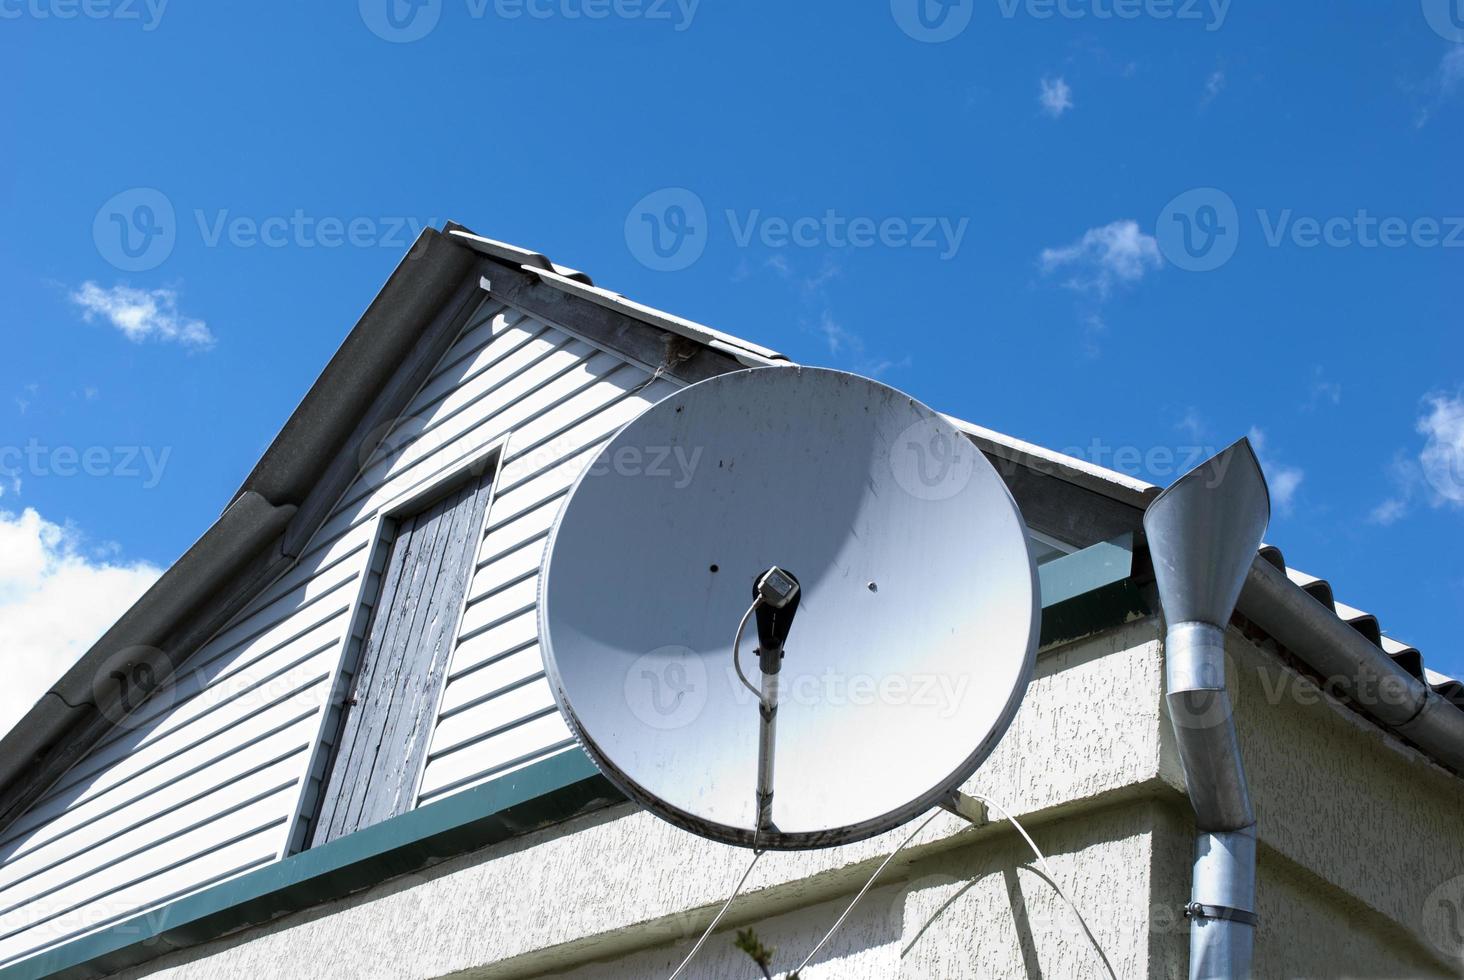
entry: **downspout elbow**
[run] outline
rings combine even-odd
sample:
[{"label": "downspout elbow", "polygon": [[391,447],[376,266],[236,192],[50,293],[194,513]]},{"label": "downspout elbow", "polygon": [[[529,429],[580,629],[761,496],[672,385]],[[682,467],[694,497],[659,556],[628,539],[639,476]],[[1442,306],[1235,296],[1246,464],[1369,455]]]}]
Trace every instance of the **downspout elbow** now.
[{"label": "downspout elbow", "polygon": [[1259,464],[1246,439],[1241,441],[1181,478],[1153,502],[1143,519],[1166,623],[1166,701],[1197,828],[1190,900],[1183,912],[1190,921],[1190,978],[1195,979],[1250,977],[1255,932],[1255,863],[1256,825],[1226,683],[1225,632],[1269,518],[1269,496]]}]

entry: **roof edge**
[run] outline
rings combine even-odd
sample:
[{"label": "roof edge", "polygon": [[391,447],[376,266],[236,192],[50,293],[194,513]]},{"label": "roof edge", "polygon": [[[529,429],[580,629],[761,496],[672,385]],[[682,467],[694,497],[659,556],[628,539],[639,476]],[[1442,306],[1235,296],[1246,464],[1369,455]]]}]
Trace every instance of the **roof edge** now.
[{"label": "roof edge", "polygon": [[[284,546],[296,516],[314,520],[315,512],[300,514],[312,491],[424,330],[481,262],[476,253],[431,228],[415,240],[219,517],[0,740],[0,827],[60,776],[107,729],[117,701],[98,681],[117,669],[147,664],[155,685],[163,683],[201,640],[195,627],[241,598],[241,588],[253,595],[290,555]],[[271,559],[250,575],[243,573],[276,542]]]}]

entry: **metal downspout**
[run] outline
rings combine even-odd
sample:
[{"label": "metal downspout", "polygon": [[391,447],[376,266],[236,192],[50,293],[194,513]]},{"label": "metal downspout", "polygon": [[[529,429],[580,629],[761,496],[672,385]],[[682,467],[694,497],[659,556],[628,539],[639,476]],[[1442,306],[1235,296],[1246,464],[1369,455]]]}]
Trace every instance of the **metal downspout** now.
[{"label": "metal downspout", "polygon": [[1143,519],[1166,623],[1166,699],[1198,831],[1193,862],[1191,900],[1184,911],[1190,922],[1190,978],[1195,979],[1250,977],[1255,925],[1255,818],[1248,790],[1226,684],[1225,632],[1269,519],[1269,495],[1260,466],[1248,441],[1243,439],[1175,482],[1151,504]]}]

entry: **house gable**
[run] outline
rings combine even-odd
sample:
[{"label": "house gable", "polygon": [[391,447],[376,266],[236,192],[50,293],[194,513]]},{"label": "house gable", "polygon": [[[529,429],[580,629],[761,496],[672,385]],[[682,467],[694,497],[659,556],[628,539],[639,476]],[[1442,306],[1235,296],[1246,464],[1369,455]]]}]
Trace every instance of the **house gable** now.
[{"label": "house gable", "polygon": [[423,772],[419,799],[434,800],[568,749],[573,745],[544,680],[535,637],[538,563],[549,527],[568,488],[598,446],[627,421],[682,383],[632,359],[521,312],[487,293],[401,414],[386,424],[354,463],[358,472],[285,573],[261,591],[137,710],[125,717],[0,834],[0,966],[286,856],[300,847],[331,748],[343,674],[359,646],[379,580],[381,517],[394,501],[492,453],[498,471]]}]

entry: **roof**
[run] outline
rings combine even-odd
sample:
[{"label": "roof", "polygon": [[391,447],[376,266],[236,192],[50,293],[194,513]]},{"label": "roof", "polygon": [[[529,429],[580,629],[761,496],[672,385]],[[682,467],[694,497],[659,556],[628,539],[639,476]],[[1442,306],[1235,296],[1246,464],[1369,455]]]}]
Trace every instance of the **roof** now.
[{"label": "roof", "polygon": [[[777,351],[644,305],[594,284],[589,275],[553,262],[540,253],[476,235],[451,222],[441,232],[426,229],[399,264],[214,524],[38,702],[0,742],[0,826],[15,816],[113,726],[117,699],[93,685],[125,657],[127,665],[146,660],[158,684],[293,561],[355,474],[351,462],[380,437],[456,336],[457,327],[485,283],[533,294],[537,300],[564,308],[576,322],[592,322],[616,350],[690,382],[740,367],[792,363]],[[1011,481],[1025,473],[1049,474],[1082,491],[1081,498],[1121,513],[1121,522],[1132,527],[1160,488],[1135,478],[951,417]],[[1464,684],[1427,669],[1419,650],[1384,635],[1376,618],[1335,600],[1328,582],[1285,566],[1280,550],[1265,546],[1260,555],[1377,648],[1380,654],[1458,709],[1464,709]]]}]

